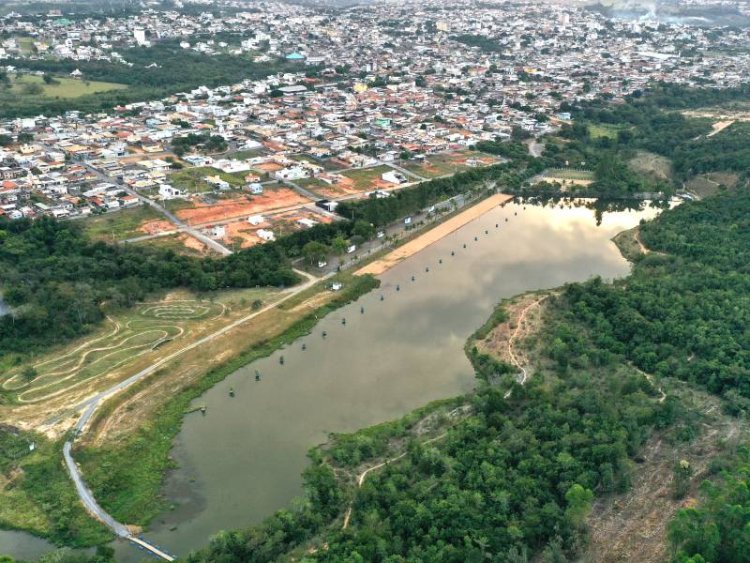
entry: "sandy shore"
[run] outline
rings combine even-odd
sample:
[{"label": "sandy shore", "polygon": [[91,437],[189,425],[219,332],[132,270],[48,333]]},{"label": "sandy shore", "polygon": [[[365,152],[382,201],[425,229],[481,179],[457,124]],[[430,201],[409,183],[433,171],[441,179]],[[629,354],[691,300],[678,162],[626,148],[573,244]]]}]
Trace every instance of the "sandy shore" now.
[{"label": "sandy shore", "polygon": [[417,253],[470,222],[486,213],[495,207],[506,203],[515,196],[504,194],[495,194],[460,213],[392,251],[382,258],[368,264],[354,273],[358,275],[370,274],[378,276],[403,260]]}]

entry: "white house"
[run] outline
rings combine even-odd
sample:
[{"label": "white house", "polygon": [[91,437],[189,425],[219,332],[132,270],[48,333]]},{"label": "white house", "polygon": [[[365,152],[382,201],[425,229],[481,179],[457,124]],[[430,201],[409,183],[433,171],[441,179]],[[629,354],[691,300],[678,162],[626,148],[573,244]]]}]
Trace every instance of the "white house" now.
[{"label": "white house", "polygon": [[256,233],[258,237],[267,242],[275,240],[275,236],[273,232],[274,231],[263,229],[259,229]]},{"label": "white house", "polygon": [[223,191],[227,191],[231,189],[231,185],[227,181],[223,180],[220,176],[216,175],[217,176],[209,176],[205,177],[205,181],[210,185],[211,185],[217,189]]},{"label": "white house", "polygon": [[307,218],[302,218],[297,220],[297,223],[301,226],[305,228],[310,228],[316,225],[318,223],[317,222],[311,219]]},{"label": "white house", "polygon": [[175,188],[168,184],[160,184],[159,189],[159,195],[162,200],[167,200],[171,199],[184,198],[187,194],[182,190]]},{"label": "white house", "polygon": [[381,175],[381,180],[398,185],[408,182],[404,175],[396,171],[391,170],[391,171],[386,172]]},{"label": "white house", "polygon": [[256,226],[262,224],[265,220],[265,218],[261,215],[252,215],[254,216],[250,216],[247,220],[249,224]]},{"label": "white house", "polygon": [[212,238],[223,238],[226,234],[226,227],[222,225],[217,225],[215,226],[214,226],[210,229],[209,234]]},{"label": "white house", "polygon": [[300,166],[292,166],[277,171],[273,173],[274,178],[278,180],[292,180],[290,181],[299,180],[308,177],[308,171],[304,168]]}]

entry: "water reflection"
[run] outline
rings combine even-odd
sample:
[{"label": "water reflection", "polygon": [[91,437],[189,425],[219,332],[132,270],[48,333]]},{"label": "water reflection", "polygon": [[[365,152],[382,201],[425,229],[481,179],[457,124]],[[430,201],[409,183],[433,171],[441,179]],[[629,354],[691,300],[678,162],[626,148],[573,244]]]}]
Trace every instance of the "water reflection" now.
[{"label": "water reflection", "polygon": [[[383,274],[381,288],[322,320],[312,333],[270,357],[241,368],[195,402],[208,407],[206,415],[189,415],[171,453],[181,468],[168,477],[164,492],[176,507],[156,520],[147,535],[153,541],[180,555],[206,544],[211,535],[222,529],[244,527],[255,524],[299,495],[307,449],[326,440],[329,432],[346,432],[398,417],[430,401],[469,391],[475,385],[472,369],[462,350],[466,339],[487,317],[497,301],[529,290],[552,287],[597,275],[609,278],[625,275],[629,268],[610,239],[618,233],[657,213],[653,208],[605,213],[597,223],[597,211],[587,204],[560,209],[559,204],[539,206],[524,201],[496,209]],[[132,547],[117,543],[119,562],[140,561],[143,555]],[[235,389],[235,398],[229,398],[229,388]]]},{"label": "water reflection", "polygon": [[[529,290],[552,287],[597,275],[610,278],[627,274],[628,266],[609,239],[657,212],[652,208],[602,213],[590,201],[563,209],[521,202],[496,209],[384,274],[381,289],[324,319],[311,335],[269,358],[244,367],[196,401],[208,406],[207,416],[189,416],[172,452],[181,467],[168,480],[165,493],[180,505],[160,518],[148,536],[180,555],[205,543],[217,530],[252,525],[288,503],[302,491],[300,474],[306,463],[306,450],[326,440],[328,432],[346,432],[397,417],[430,401],[469,391],[474,383],[472,370],[462,350],[466,337],[482,323],[498,300]],[[237,392],[234,400],[227,397],[230,386]],[[255,370],[263,374],[262,382],[255,381]]]}]

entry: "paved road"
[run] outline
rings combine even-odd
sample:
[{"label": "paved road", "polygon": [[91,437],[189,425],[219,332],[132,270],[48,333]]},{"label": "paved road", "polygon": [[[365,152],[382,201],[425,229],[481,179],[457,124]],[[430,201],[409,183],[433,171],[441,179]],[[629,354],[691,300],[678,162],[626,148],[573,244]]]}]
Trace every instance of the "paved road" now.
[{"label": "paved road", "polygon": [[155,209],[163,215],[180,230],[184,231],[205,244],[210,248],[223,255],[231,255],[232,251],[213,239],[204,234],[199,230],[192,227],[178,218],[159,203],[143,195],[124,183],[103,173],[89,163],[85,162],[82,164],[96,174],[104,181],[114,184],[128,193],[138,198],[139,200]]},{"label": "paved road", "polygon": [[314,201],[322,199],[321,197],[314,193],[301,186],[295,182],[288,180],[282,182],[289,186],[302,196]]},{"label": "paved road", "polygon": [[[180,230],[185,231],[217,252],[223,255],[227,255],[232,254],[232,251],[213,239],[182,221],[160,204],[136,191],[123,182],[104,173],[87,161],[82,161],[81,164],[97,176],[102,181],[115,185],[129,194],[138,198],[139,200],[157,210],[163,215]],[[56,149],[46,144],[42,144],[43,148],[51,151]]]}]

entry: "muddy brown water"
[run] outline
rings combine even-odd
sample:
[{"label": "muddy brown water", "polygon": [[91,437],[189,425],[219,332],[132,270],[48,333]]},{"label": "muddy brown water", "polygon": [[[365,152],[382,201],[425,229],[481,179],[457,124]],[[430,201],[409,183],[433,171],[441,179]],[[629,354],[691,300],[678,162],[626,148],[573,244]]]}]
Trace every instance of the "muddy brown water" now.
[{"label": "muddy brown water", "polygon": [[[629,266],[610,239],[616,234],[657,213],[652,210],[607,213],[598,227],[592,210],[584,208],[537,207],[512,203],[496,208],[381,275],[382,287],[324,318],[309,335],[268,357],[241,368],[194,402],[207,407],[207,414],[189,414],[171,452],[180,467],[167,477],[163,493],[175,506],[153,522],[145,537],[180,557],[202,546],[219,530],[251,526],[289,503],[301,493],[301,473],[307,464],[306,451],[327,439],[329,432],[347,432],[399,417],[431,401],[464,393],[474,387],[474,375],[462,348],[468,336],[485,321],[498,301],[527,291],[558,286],[598,275],[608,280],[628,274]],[[25,554],[31,550],[26,533],[0,537],[0,553]],[[128,545],[116,542],[118,560],[128,563],[141,560],[143,554]],[[256,382],[256,369],[262,378]]]}]

